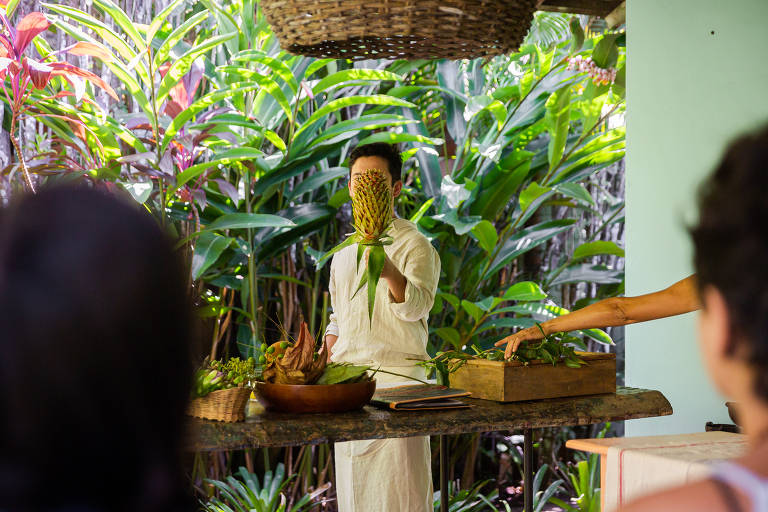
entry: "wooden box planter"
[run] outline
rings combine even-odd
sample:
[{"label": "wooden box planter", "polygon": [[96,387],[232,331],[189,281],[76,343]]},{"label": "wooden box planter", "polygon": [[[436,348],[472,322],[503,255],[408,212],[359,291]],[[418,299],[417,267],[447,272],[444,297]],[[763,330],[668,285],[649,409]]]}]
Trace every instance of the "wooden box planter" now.
[{"label": "wooden box planter", "polygon": [[532,361],[526,365],[517,361],[506,362],[481,359],[470,359],[449,377],[451,387],[463,389],[471,392],[473,398],[510,402],[596,394],[614,393],[616,389],[616,365],[615,354],[576,352],[587,364],[577,368],[570,368],[561,362],[556,365],[542,361]]}]

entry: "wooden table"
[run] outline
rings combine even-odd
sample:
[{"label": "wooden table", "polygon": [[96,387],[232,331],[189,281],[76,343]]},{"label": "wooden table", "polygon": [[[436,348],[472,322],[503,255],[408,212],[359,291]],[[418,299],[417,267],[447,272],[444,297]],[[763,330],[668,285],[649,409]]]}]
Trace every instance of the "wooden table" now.
[{"label": "wooden table", "polygon": [[[727,458],[735,457],[741,454],[746,444],[745,436],[738,434],[719,431],[685,434],[633,437],[582,439],[574,439],[566,441],[566,447],[572,449],[600,455],[601,481],[601,510],[605,510],[607,490],[608,460],[609,449],[614,448],[624,451],[639,450],[660,450],[664,452],[664,465],[669,466],[671,462],[678,460],[687,460],[680,457],[680,450],[688,446],[695,447],[705,446],[710,450],[719,445],[725,446],[725,451],[721,448],[718,455],[728,454]],[[715,453],[711,451],[706,454],[705,459],[716,458]],[[684,472],[690,477],[690,467]]]},{"label": "wooden table", "polygon": [[500,403],[476,399],[463,399],[473,407],[469,409],[448,411],[398,412],[379,409],[367,406],[361,411],[339,414],[316,414],[302,415],[264,412],[247,418],[245,422],[227,423],[192,419],[190,432],[186,440],[186,448],[191,451],[214,451],[261,447],[294,446],[356,440],[434,435],[440,436],[440,467],[441,497],[446,511],[448,495],[446,435],[480,432],[524,430],[524,488],[525,510],[530,512],[532,501],[532,428],[581,425],[621,420],[670,415],[673,410],[666,398],[658,391],[624,387],[619,387],[615,394],[610,394],[509,403]]}]

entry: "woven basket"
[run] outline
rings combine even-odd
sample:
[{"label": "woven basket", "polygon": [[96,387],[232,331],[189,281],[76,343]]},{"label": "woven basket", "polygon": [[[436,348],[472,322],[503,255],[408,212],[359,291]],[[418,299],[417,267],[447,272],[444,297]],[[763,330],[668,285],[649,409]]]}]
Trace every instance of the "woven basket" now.
[{"label": "woven basket", "polygon": [[426,59],[447,58],[451,59],[488,57],[516,51],[530,27],[537,0],[260,0],[261,8],[283,48],[292,53],[315,57],[350,59]]},{"label": "woven basket", "polygon": [[187,413],[188,415],[205,419],[216,420],[226,422],[244,421],[245,417],[245,411],[251,392],[250,388],[240,387],[236,387],[212,392],[203,397],[193,399],[190,404]]}]

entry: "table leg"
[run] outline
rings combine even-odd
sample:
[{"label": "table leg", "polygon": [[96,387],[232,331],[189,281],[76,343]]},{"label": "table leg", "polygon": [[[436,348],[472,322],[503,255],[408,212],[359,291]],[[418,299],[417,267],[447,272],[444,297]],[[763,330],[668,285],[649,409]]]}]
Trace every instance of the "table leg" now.
[{"label": "table leg", "polygon": [[448,470],[448,458],[447,435],[439,435],[440,447],[440,460],[439,464],[440,468],[440,497],[441,503],[440,508],[441,512],[448,512],[449,508],[449,499]]},{"label": "table leg", "polygon": [[523,491],[524,495],[524,512],[533,512],[533,454],[532,431],[531,429],[524,429],[523,465],[523,483],[524,487]]}]

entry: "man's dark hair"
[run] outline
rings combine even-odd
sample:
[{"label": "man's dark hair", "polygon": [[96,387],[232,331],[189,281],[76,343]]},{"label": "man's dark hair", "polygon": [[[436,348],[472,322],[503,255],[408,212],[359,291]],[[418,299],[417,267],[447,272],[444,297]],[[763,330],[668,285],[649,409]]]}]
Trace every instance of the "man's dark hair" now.
[{"label": "man's dark hair", "polygon": [[399,149],[397,145],[380,142],[358,146],[350,153],[350,170],[357,159],[364,157],[375,156],[387,160],[388,164],[388,171],[391,175],[393,184],[402,179],[402,159]]},{"label": "man's dark hair", "polygon": [[719,290],[727,305],[731,318],[731,331],[739,343],[746,343],[750,362],[756,370],[755,392],[768,401],[768,264],[768,197],[768,126],[756,132],[741,137],[731,143],[714,173],[702,184],[699,194],[699,222],[691,230],[695,252],[694,259],[700,291],[709,285]]},{"label": "man's dark hair", "polygon": [[170,240],[149,215],[132,204],[91,189],[60,186],[18,199],[0,214],[0,451],[0,508],[11,510],[131,510],[154,511],[191,510],[181,463],[181,442],[192,372],[190,349],[191,321],[186,274]]}]

